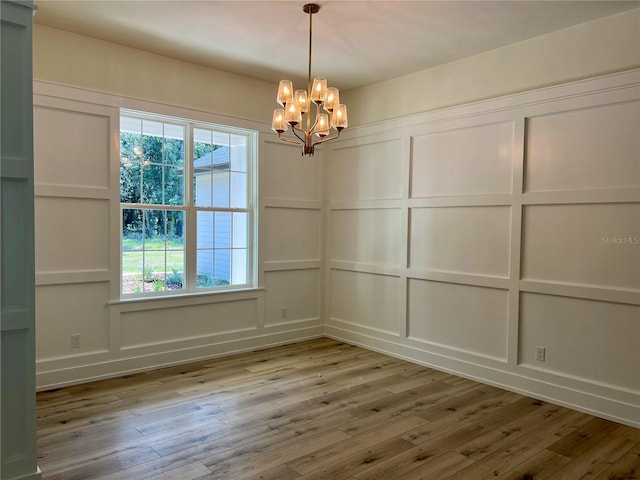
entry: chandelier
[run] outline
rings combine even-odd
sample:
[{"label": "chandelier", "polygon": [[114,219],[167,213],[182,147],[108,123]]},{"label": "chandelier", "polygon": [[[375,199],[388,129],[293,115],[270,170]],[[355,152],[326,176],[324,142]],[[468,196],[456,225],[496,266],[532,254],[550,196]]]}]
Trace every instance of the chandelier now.
[{"label": "chandelier", "polygon": [[[348,126],[346,105],[339,103],[339,90],[334,87],[327,87],[327,79],[322,77],[315,77],[311,83],[312,25],[312,15],[319,11],[319,5],[311,3],[304,5],[303,11],[309,14],[309,46],[308,75],[307,90],[294,90],[292,80],[280,80],[277,96],[277,102],[284,108],[276,108],[273,113],[272,128],[277,134],[281,141],[301,145],[302,149],[301,155],[313,156],[315,145],[337,138],[342,130]],[[312,124],[311,102],[315,105],[315,117]],[[282,136],[290,128],[293,135]],[[331,128],[336,131],[331,135]],[[302,121],[306,119],[306,127]]]}]

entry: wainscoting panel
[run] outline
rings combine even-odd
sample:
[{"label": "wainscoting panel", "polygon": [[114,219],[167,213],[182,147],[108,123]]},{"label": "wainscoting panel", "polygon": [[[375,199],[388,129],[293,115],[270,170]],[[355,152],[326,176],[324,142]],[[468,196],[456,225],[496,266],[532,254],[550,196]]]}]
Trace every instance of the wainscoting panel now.
[{"label": "wainscoting panel", "polygon": [[409,267],[430,270],[492,276],[508,278],[509,274],[509,262],[510,226],[511,214],[510,207],[502,206],[493,206],[481,207],[468,207],[414,208],[410,209],[410,234]]},{"label": "wainscoting panel", "polygon": [[264,142],[264,149],[261,166],[264,179],[263,188],[263,194],[265,198],[283,199],[301,201],[321,202],[320,161],[319,156],[309,157],[300,155],[301,147],[271,140]]},{"label": "wainscoting panel", "polygon": [[331,260],[380,265],[398,265],[402,260],[400,256],[401,250],[401,237],[402,213],[400,209],[351,209],[349,210],[333,210],[331,220],[331,241],[332,249],[330,256]]},{"label": "wainscoting panel", "polygon": [[109,202],[105,200],[46,197],[38,196],[35,203],[36,241],[36,269],[37,273],[103,269],[110,269],[109,242],[110,229],[109,222]]},{"label": "wainscoting panel", "polygon": [[527,206],[524,211],[522,273],[523,279],[588,285],[609,288],[622,288],[640,291],[640,203],[612,204],[547,205]]},{"label": "wainscoting panel", "polygon": [[94,112],[66,110],[49,107],[35,107],[34,112],[34,150],[38,161],[35,166],[35,180],[37,184],[45,184],[108,188],[110,181],[109,173],[110,169],[109,149],[110,135],[110,118],[99,110]]},{"label": "wainscoting panel", "polygon": [[417,340],[485,356],[502,361],[506,361],[508,320],[508,291],[489,288],[438,282],[410,279],[408,289],[407,333],[410,339]]},{"label": "wainscoting panel", "polygon": [[512,188],[512,165],[514,121],[475,126],[453,130],[448,130],[412,138],[411,198],[420,198],[447,195],[466,195],[510,193]]},{"label": "wainscoting panel", "polygon": [[638,188],[638,180],[640,176],[640,146],[637,127],[640,114],[640,101],[634,100],[628,102],[604,105],[531,117],[527,121],[526,192],[545,191],[561,191],[630,188]]},{"label": "wainscoting panel", "polygon": [[388,335],[398,335],[399,329],[400,282],[397,277],[349,271],[332,270],[330,285],[331,285],[329,315],[331,320],[343,322],[357,326],[369,331],[378,332]]},{"label": "wainscoting panel", "polygon": [[273,271],[265,272],[265,326],[274,326],[320,319],[320,298],[319,294],[320,282],[319,269],[301,269],[285,271]]},{"label": "wainscoting panel", "polygon": [[327,183],[329,190],[329,199],[334,202],[351,200],[392,199],[401,198],[402,176],[400,167],[403,154],[403,142],[397,138],[387,138],[383,136],[372,141],[355,144],[348,144],[331,149],[328,161]]},{"label": "wainscoting panel", "polygon": [[255,299],[249,299],[228,302],[169,308],[149,309],[138,311],[124,312],[121,316],[121,332],[122,336],[121,345],[123,349],[137,348],[152,345],[205,337],[256,329],[257,303]]},{"label": "wainscoting panel", "polygon": [[[38,318],[38,327],[36,333],[36,350],[39,361],[53,360],[61,356],[67,357],[107,352],[110,347],[110,331],[109,308],[105,301],[109,294],[109,282],[97,282],[95,283],[81,283],[38,286],[36,293],[36,306]],[[71,348],[70,335],[80,335],[81,340],[78,348]],[[65,319],[65,326],[61,329],[59,319]]]},{"label": "wainscoting panel", "polygon": [[321,254],[321,215],[319,210],[266,207],[262,220],[265,232],[264,262],[319,259]]},{"label": "wainscoting panel", "polygon": [[[525,366],[613,386],[618,386],[631,391],[636,390],[640,379],[640,350],[638,342],[640,335],[640,306],[528,293],[523,293],[521,298],[520,341],[520,363]],[[536,346],[545,347],[545,361],[535,360]]]}]

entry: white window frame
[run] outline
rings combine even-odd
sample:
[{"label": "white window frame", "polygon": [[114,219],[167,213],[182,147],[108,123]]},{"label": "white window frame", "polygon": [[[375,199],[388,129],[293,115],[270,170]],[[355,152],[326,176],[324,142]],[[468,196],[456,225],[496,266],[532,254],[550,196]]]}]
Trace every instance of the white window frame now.
[{"label": "white window frame", "polygon": [[[184,205],[145,204],[120,203],[120,186],[118,185],[119,219],[118,243],[119,247],[119,295],[121,300],[151,299],[156,298],[231,292],[257,288],[258,272],[258,230],[257,226],[258,206],[257,151],[258,132],[250,129],[224,125],[186,118],[177,117],[131,109],[121,108],[118,116],[145,120],[178,124],[185,127],[184,166]],[[177,210],[185,212],[184,231],[185,266],[182,289],[129,293],[123,293],[123,209],[129,208],[163,210]],[[193,129],[213,130],[217,132],[247,137],[247,208],[217,207],[194,206],[193,147]],[[204,287],[197,287],[197,211],[246,212],[248,217],[246,259],[247,264],[246,283],[238,285],[228,285]],[[118,133],[118,153],[120,145],[120,127]]]}]

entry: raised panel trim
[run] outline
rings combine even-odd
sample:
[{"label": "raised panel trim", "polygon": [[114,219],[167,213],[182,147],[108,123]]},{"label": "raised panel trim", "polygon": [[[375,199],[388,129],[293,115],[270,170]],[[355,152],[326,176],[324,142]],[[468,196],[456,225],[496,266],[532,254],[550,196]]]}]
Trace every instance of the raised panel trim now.
[{"label": "raised panel trim", "polygon": [[564,204],[614,203],[629,203],[640,202],[640,188],[622,188],[618,189],[613,189],[562,191],[529,192],[522,195],[522,204],[527,205]]},{"label": "raised panel trim", "polygon": [[409,335],[407,341],[422,345],[426,347],[435,348],[439,349],[443,352],[449,352],[457,355],[462,354],[469,357],[473,357],[479,359],[485,359],[505,365],[507,364],[507,357],[500,357],[484,354],[474,351],[462,348],[459,348],[444,344],[427,340],[422,338]]},{"label": "raised panel trim", "polygon": [[92,269],[90,270],[51,271],[46,271],[36,272],[36,286],[40,286],[60,284],[98,283],[102,282],[106,283],[110,281],[110,269]]},{"label": "raised panel trim", "polygon": [[33,166],[29,159],[31,158],[10,156],[6,156],[2,157],[2,179],[32,179],[32,174]]},{"label": "raised panel trim", "polygon": [[24,308],[14,308],[2,309],[1,313],[2,317],[2,321],[0,324],[0,331],[4,332],[11,331],[18,331],[20,330],[28,332],[33,328],[33,322],[32,318],[33,312],[32,308],[28,307]]},{"label": "raised panel trim", "polygon": [[263,262],[264,270],[266,272],[298,270],[307,270],[320,269],[322,265],[321,259],[310,259],[308,260],[275,261]]},{"label": "raised panel trim", "polygon": [[401,337],[400,333],[369,326],[365,325],[359,323],[341,319],[340,318],[331,316],[329,320],[338,324],[357,328],[363,332],[374,332],[381,333],[388,336],[397,338]]},{"label": "raised panel trim", "polygon": [[203,339],[203,340],[222,339],[244,333],[258,331],[258,325],[254,325],[252,326],[243,328],[226,330],[206,335],[200,335],[190,336],[145,343],[138,343],[126,345],[122,345],[120,348],[121,351],[136,350],[142,350],[150,348],[191,341]]},{"label": "raised panel trim", "polygon": [[410,208],[450,207],[463,207],[480,206],[511,206],[514,198],[513,194],[479,194],[477,195],[457,195],[430,197],[425,197],[409,199],[408,204]]},{"label": "raised panel trim", "polygon": [[106,187],[81,187],[70,185],[63,185],[36,183],[34,187],[36,197],[72,198],[83,199],[106,200],[110,200],[111,194],[110,189]]},{"label": "raised panel trim", "polygon": [[330,270],[339,270],[388,276],[397,277],[401,277],[404,269],[399,266],[395,266],[374,264],[344,261],[330,260],[328,266]]},{"label": "raised panel trim", "polygon": [[561,296],[598,300],[609,302],[636,305],[640,305],[640,289],[630,289],[599,287],[595,287],[583,285],[539,280],[520,280],[520,292],[538,293]]},{"label": "raised panel trim", "polygon": [[350,200],[331,202],[330,206],[330,210],[369,210],[376,209],[374,210],[391,209],[401,209],[405,203],[403,200],[395,199],[371,199],[369,200]]},{"label": "raised panel trim", "polygon": [[263,200],[265,208],[276,208],[297,209],[318,210],[322,210],[322,202],[318,201],[310,200],[301,200],[289,199],[270,197],[265,197]]},{"label": "raised panel trim", "polygon": [[433,270],[414,267],[407,268],[407,278],[414,279],[434,281],[473,286],[477,286],[508,290],[511,285],[510,278],[506,276],[496,276],[472,274]]},{"label": "raised panel trim", "polygon": [[264,330],[267,331],[271,329],[279,330],[279,327],[286,327],[292,325],[302,325],[312,323],[316,323],[321,321],[321,318],[316,316],[317,317],[310,317],[299,319],[294,319],[289,321],[273,322],[268,323],[264,326]]}]

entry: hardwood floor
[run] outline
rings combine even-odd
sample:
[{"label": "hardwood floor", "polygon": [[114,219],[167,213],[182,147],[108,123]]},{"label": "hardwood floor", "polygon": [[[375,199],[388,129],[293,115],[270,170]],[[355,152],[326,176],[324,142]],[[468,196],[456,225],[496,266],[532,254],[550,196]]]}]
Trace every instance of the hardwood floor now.
[{"label": "hardwood floor", "polygon": [[37,397],[39,462],[45,480],[215,480],[329,480],[562,479],[640,479],[640,430],[629,427],[324,338],[266,350],[39,393]]}]

